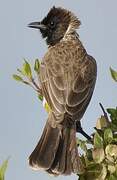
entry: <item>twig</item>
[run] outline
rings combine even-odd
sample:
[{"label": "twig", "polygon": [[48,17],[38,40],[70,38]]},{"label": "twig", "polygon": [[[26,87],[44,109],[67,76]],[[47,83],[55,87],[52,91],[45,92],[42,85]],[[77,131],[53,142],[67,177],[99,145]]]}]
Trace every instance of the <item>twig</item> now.
[{"label": "twig", "polygon": [[92,143],[93,143],[92,138],[82,129],[80,121],[78,122],[77,120],[76,127],[76,131],[81,134],[89,141]]},{"label": "twig", "polygon": [[110,122],[107,114],[102,104],[100,102],[99,104],[103,112],[104,116],[108,122]]},{"label": "twig", "polygon": [[32,82],[23,81],[23,83],[28,85],[32,88],[37,92],[38,92],[38,89],[35,88],[31,83]]},{"label": "twig", "polygon": [[41,89],[34,80],[33,77],[31,80],[32,84],[36,87],[37,91],[41,96],[42,94],[42,93]]}]

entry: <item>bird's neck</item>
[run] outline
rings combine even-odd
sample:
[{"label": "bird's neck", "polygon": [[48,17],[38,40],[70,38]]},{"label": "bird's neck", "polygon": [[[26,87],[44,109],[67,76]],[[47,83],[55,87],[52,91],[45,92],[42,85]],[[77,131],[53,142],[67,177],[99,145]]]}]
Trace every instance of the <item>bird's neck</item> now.
[{"label": "bird's neck", "polygon": [[83,52],[83,57],[84,57],[86,53],[87,55],[87,53],[82,43],[79,38],[79,34],[75,31],[73,31],[68,33],[63,37],[62,41],[66,41],[66,42],[74,44],[74,45],[79,47],[78,50],[79,48],[79,53]]},{"label": "bird's neck", "polygon": [[79,36],[77,32],[76,31],[72,31],[67,33],[66,33],[63,38],[62,40],[68,41],[66,40],[70,41],[69,40],[75,41],[73,40],[77,41],[75,40],[80,41],[79,38]]}]

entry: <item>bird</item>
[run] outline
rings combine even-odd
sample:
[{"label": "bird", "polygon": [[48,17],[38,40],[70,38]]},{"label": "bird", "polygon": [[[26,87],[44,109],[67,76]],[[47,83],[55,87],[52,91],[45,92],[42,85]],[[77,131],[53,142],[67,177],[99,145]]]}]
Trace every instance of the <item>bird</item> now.
[{"label": "bird", "polygon": [[97,74],[97,67],[96,60],[92,56],[88,54],[81,41],[77,32],[77,29],[79,29],[81,23],[78,17],[73,13],[71,11],[61,7],[57,7],[53,6],[49,11],[42,21],[29,23],[27,27],[38,29],[45,40],[47,45],[47,51],[43,57],[40,66],[40,70],[39,77],[42,94],[51,109],[48,115],[48,117],[41,137],[35,148],[29,157],[29,165],[35,170],[43,170],[54,176],[63,175],[77,174],[83,167],[81,160],[79,156],[77,144],[76,139],[76,133],[79,126],[79,123],[83,116],[87,108],[92,96],[94,90]]}]

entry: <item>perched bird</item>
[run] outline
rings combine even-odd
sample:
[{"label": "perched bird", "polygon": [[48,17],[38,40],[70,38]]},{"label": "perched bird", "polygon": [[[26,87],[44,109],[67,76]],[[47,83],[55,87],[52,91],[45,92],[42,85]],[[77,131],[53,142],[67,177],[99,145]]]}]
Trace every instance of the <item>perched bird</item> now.
[{"label": "perched bird", "polygon": [[87,53],[79,38],[79,36],[76,31],[80,25],[80,21],[73,13],[66,9],[53,7],[50,10],[46,17],[40,22],[34,22],[27,25],[32,28],[36,28],[40,30],[43,38],[45,38],[48,46],[48,51],[44,56],[41,63],[39,76],[41,84],[42,93],[45,98],[51,109],[44,130],[40,139],[36,147],[29,157],[29,163],[32,168],[38,170],[43,169],[49,173],[55,175],[68,175],[72,173],[78,173],[79,169],[81,168],[82,164],[79,159],[77,146],[76,141],[76,128],[84,114],[87,107],[91,99],[93,92],[95,84],[97,73],[97,68],[95,59]]}]

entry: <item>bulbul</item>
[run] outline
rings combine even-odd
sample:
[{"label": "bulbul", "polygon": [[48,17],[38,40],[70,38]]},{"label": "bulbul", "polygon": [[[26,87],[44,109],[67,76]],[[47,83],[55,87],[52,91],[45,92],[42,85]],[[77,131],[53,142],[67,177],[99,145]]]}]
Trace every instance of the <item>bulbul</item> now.
[{"label": "bulbul", "polygon": [[50,10],[46,17],[40,22],[34,22],[29,24],[28,27],[39,29],[43,37],[47,41],[48,49],[42,60],[40,67],[40,71],[39,78],[40,78],[42,94],[45,98],[51,109],[44,129],[41,137],[36,147],[29,157],[29,163],[32,168],[37,170],[42,169],[53,175],[68,175],[72,173],[78,173],[81,163],[78,155],[78,151],[76,141],[76,129],[77,125],[80,121],[83,116],[90,101],[92,96],[96,80],[97,68],[95,59],[87,53],[76,31],[80,25],[80,21],[73,13],[66,9],[53,7]]}]

